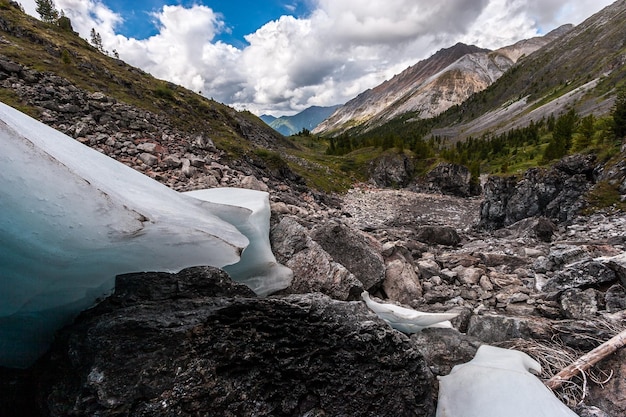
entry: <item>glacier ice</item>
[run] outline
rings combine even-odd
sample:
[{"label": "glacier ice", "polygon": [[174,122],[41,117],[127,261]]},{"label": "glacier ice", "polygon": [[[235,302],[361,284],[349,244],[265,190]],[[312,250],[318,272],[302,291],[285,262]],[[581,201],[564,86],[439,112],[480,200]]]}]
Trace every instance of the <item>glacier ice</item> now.
[{"label": "glacier ice", "polygon": [[[241,281],[253,279],[256,290],[264,293],[289,286],[289,270],[277,265],[269,248],[269,238],[260,239],[261,234],[269,232],[269,224],[257,225],[263,216],[269,217],[268,196],[235,189],[216,191],[207,203],[205,195],[179,193],[0,102],[0,246],[0,366],[28,367],[47,349],[55,331],[76,315],[112,291],[115,276],[122,273],[145,271],[161,271],[176,272],[188,266],[209,265],[223,268],[247,258],[257,268],[263,261],[270,278],[267,286],[262,283],[263,272],[255,276],[243,265],[231,268],[231,276],[237,281],[239,271],[244,271]],[[253,239],[249,256],[239,257]],[[227,205],[219,205],[220,198],[230,201]]]},{"label": "glacier ice", "polygon": [[439,396],[436,417],[578,417],[575,413],[557,399],[549,389],[534,375],[530,371],[541,372],[540,364],[523,352],[486,345],[482,345],[472,360],[464,364],[456,365],[447,376],[439,377]]},{"label": "glacier ice", "polygon": [[235,226],[250,240],[250,244],[244,249],[239,262],[229,265],[222,268],[238,281],[247,285],[259,295],[264,296],[285,288],[291,284],[293,276],[292,270],[276,262],[275,256],[272,252],[269,237],[271,211],[267,192],[244,189],[222,188],[214,188],[187,192],[183,193],[209,204],[209,210],[223,220]]}]

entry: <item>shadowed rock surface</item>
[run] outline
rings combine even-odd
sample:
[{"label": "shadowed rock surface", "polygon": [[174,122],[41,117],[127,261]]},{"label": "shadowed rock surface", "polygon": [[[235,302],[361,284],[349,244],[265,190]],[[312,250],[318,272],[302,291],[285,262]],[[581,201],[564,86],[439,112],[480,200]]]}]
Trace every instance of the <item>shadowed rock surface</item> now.
[{"label": "shadowed rock surface", "polygon": [[282,298],[256,298],[244,287],[232,283],[224,273],[210,268],[192,268],[177,274],[135,274],[121,277],[115,295],[80,316],[74,324],[61,333],[52,351],[39,365],[41,406],[52,416],[87,415],[110,416],[240,416],[244,415],[299,416],[345,415],[382,416],[431,416],[435,410],[431,398],[432,376],[421,354],[407,337],[391,329],[360,303],[339,302],[319,294],[295,295]]}]

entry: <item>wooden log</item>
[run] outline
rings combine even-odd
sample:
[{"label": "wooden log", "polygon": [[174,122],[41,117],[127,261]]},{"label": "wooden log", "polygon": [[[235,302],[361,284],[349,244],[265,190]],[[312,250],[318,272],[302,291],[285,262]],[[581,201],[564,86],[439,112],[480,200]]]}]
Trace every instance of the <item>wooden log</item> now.
[{"label": "wooden log", "polygon": [[626,345],[626,329],[609,340],[603,343],[591,351],[581,357],[552,377],[545,384],[552,390],[557,389],[562,386],[564,382],[568,381],[579,373],[585,371],[609,355]]}]

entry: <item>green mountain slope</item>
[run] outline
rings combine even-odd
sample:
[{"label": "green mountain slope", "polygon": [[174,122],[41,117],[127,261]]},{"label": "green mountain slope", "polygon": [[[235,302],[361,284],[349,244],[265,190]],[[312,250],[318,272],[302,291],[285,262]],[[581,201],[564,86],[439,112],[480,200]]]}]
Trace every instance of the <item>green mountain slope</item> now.
[{"label": "green mountain slope", "polygon": [[[6,61],[13,62],[38,72],[56,75],[68,80],[76,87],[89,92],[100,92],[117,100],[164,117],[175,127],[191,133],[201,131],[207,133],[220,148],[237,153],[258,147],[281,149],[292,145],[250,112],[238,112],[229,107],[199,95],[182,87],[155,78],[141,70],[102,53],[72,31],[53,24],[47,24],[25,14],[5,0],[0,2],[0,53]],[[0,100],[37,118],[41,118],[42,107],[21,100],[15,86],[3,84],[0,88]]]}]

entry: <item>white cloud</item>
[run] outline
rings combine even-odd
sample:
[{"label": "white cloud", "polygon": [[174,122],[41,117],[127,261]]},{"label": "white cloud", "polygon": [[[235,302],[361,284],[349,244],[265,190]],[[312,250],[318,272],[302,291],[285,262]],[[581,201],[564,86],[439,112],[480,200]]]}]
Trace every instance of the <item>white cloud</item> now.
[{"label": "white cloud", "polygon": [[[57,7],[64,10],[81,36],[87,38],[92,27],[101,34],[105,49],[118,51],[122,59],[160,78],[174,82],[239,108],[246,108],[257,113],[292,113],[313,105],[329,105],[347,101],[366,89],[371,88],[444,47],[463,42],[493,49],[549,31],[565,23],[578,24],[613,0],[578,0],[574,3],[566,0],[397,0],[309,0],[312,12],[305,19],[286,16],[268,23],[246,37],[249,45],[240,49],[215,40],[217,34],[228,29],[222,17],[209,7],[197,5],[187,8],[180,6],[164,6],[152,16],[160,30],[157,34],[145,40],[128,39],[115,31],[124,19],[107,8],[98,0],[56,0]],[[34,0],[24,0],[23,4],[27,12],[34,14]]]}]

